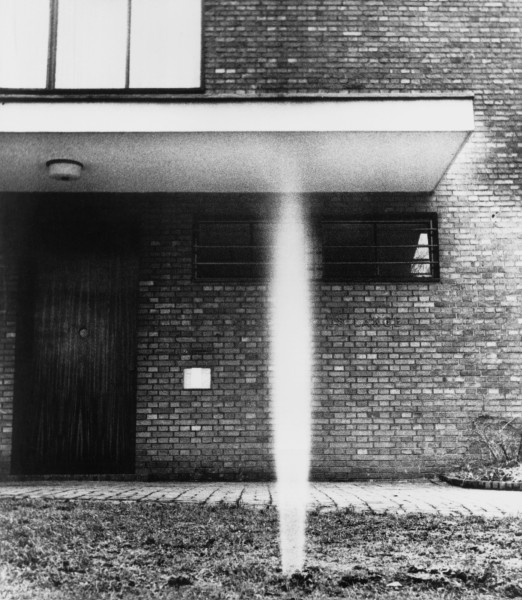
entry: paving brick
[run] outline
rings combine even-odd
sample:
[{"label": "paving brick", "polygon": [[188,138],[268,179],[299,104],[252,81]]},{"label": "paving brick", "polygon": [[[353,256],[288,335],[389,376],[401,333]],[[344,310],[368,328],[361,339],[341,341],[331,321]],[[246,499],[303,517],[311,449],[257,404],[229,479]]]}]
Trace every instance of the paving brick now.
[{"label": "paving brick", "polygon": [[[414,481],[348,482],[316,482],[311,484],[307,510],[330,510],[347,508],[365,512],[402,514],[411,513],[477,515],[489,517],[499,517],[522,514],[522,506],[518,491],[468,490],[433,481],[418,480]],[[277,485],[264,483],[184,483],[180,482],[158,483],[112,482],[62,482],[40,483],[0,483],[0,498],[51,499],[77,501],[135,502],[176,502],[202,504],[229,504],[261,508],[271,506],[277,506]]]}]

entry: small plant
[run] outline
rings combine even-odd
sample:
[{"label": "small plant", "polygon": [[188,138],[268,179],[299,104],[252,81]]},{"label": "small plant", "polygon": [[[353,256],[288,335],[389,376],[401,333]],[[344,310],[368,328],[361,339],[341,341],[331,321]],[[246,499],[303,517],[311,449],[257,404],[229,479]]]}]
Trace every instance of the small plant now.
[{"label": "small plant", "polygon": [[486,414],[482,414],[475,418],[472,423],[472,434],[475,439],[490,456],[493,464],[500,465],[516,464],[522,461],[522,419],[518,417],[507,419]]},{"label": "small plant", "polygon": [[522,417],[506,418],[485,414],[481,414],[472,420],[469,434],[472,442],[467,460],[449,473],[452,477],[467,481],[500,481],[518,483],[522,483]]}]

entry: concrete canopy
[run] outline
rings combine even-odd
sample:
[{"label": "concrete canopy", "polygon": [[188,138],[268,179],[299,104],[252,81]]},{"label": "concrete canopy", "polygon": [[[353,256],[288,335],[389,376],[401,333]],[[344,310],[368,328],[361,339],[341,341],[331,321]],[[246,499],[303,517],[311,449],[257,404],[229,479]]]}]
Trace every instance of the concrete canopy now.
[{"label": "concrete canopy", "polygon": [[[10,101],[0,105],[0,192],[402,192],[428,192],[434,189],[474,128],[472,99],[468,96],[450,97],[412,97],[257,99],[201,99],[166,102],[136,102]],[[48,178],[46,161],[60,158],[78,160],[85,166],[79,180],[66,182]]]}]

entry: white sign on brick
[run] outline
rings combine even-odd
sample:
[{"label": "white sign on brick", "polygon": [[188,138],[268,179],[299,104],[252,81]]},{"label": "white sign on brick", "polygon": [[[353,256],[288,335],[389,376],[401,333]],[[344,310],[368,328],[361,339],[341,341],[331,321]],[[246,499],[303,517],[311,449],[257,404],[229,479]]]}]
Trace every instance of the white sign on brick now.
[{"label": "white sign on brick", "polygon": [[184,389],[211,389],[211,368],[188,368],[184,370]]}]

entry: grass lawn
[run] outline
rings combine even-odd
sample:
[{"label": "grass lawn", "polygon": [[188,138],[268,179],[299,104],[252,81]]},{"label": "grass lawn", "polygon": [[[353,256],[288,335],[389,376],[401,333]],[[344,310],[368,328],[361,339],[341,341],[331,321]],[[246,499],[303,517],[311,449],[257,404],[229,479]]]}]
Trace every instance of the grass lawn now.
[{"label": "grass lawn", "polygon": [[288,579],[281,574],[277,543],[277,512],[273,509],[262,510],[221,505],[209,506],[176,504],[1,500],[0,505],[0,599],[38,600],[136,598],[148,600],[170,598],[190,599],[303,598],[315,599],[336,598],[365,599],[491,598],[522,597],[522,518],[488,519],[478,517],[444,517],[425,515],[396,516],[363,514],[350,511],[313,512],[309,515],[307,563],[304,571]]}]

